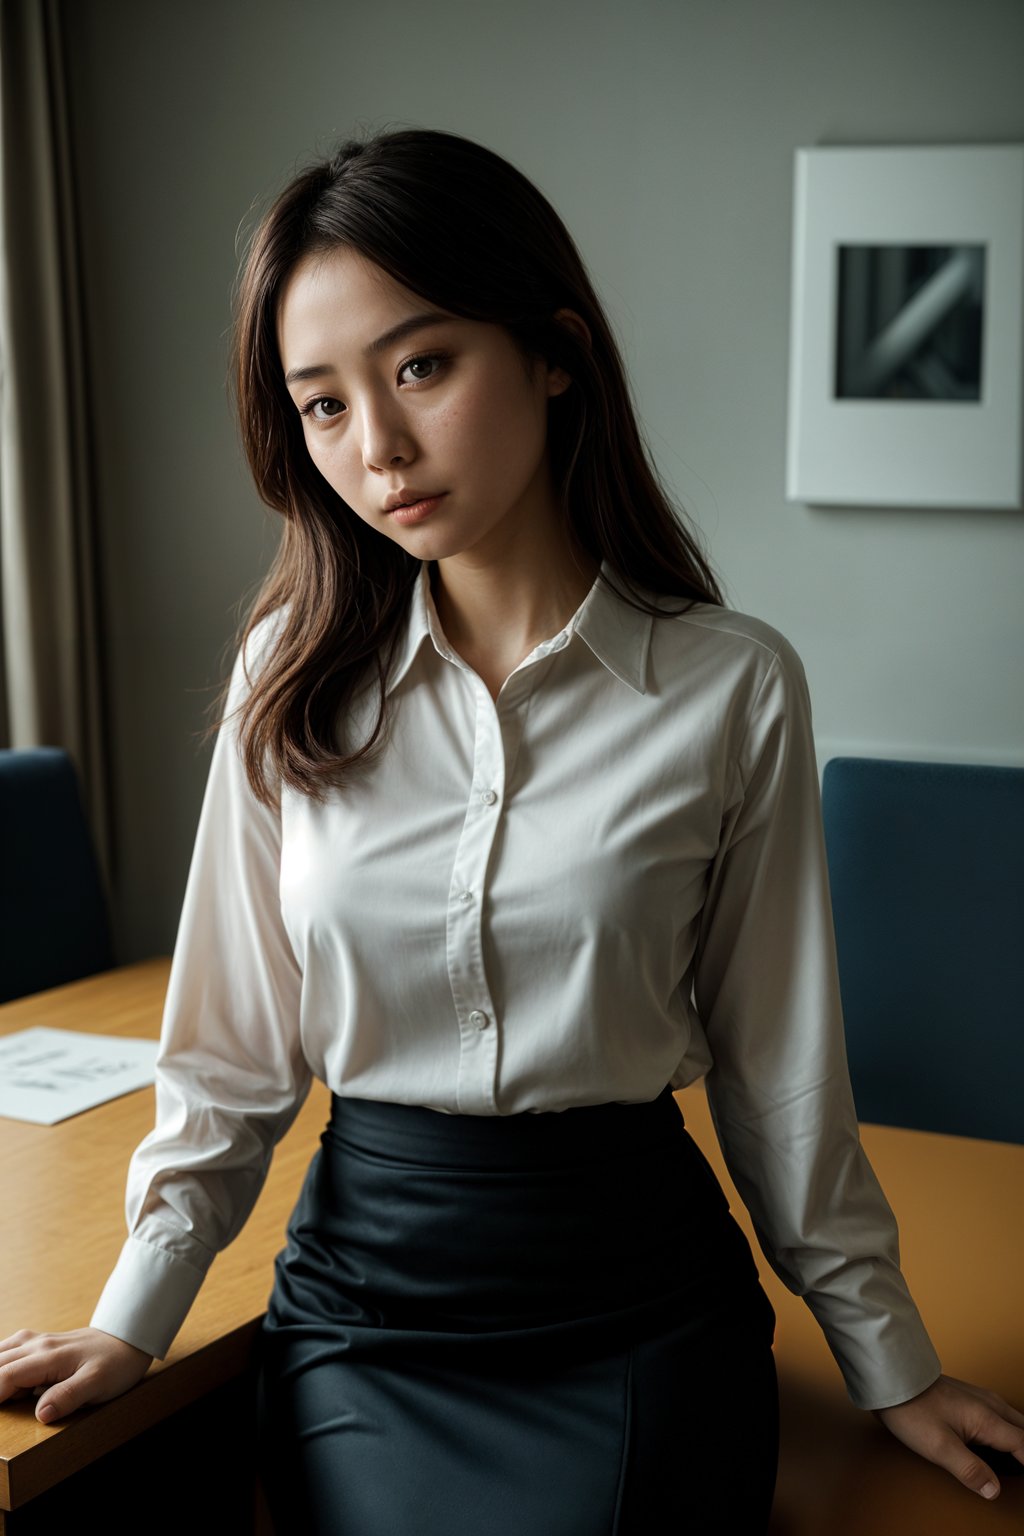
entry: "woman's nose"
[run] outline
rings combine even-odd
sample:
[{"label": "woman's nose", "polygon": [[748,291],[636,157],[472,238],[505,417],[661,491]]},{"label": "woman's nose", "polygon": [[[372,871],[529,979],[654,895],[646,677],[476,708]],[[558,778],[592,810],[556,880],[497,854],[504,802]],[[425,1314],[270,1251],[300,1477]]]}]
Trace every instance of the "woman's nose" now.
[{"label": "woman's nose", "polygon": [[385,470],[398,462],[408,463],[415,455],[415,446],[411,431],[400,408],[389,401],[367,402],[363,412],[362,439],[362,451],[364,466],[371,470]]}]

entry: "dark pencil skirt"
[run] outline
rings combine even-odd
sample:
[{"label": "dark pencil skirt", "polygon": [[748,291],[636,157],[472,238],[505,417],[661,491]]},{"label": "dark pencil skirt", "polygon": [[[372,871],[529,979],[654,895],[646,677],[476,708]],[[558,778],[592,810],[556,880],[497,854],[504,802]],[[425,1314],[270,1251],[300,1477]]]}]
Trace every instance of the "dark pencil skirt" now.
[{"label": "dark pencil skirt", "polygon": [[707,1162],[686,1131],[669,1090],[652,1102],[503,1117],[452,1116],[417,1107],[337,1098],[289,1227],[261,1339],[260,1407],[261,1467],[279,1536],[657,1536],[763,1532],[767,1524],[777,1463],[777,1393],[772,1351],[774,1311],[760,1286],[750,1249]]}]

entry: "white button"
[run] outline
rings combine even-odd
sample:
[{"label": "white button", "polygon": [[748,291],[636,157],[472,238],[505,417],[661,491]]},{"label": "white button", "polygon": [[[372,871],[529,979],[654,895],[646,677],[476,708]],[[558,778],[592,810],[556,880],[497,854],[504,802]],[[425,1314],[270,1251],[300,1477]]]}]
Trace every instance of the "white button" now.
[{"label": "white button", "polygon": [[497,801],[498,797],[497,793],[492,789],[480,793],[480,800],[486,805],[491,806]]},{"label": "white button", "polygon": [[464,890],[459,893],[459,901],[464,904],[469,904],[473,898],[473,893],[469,890]]},{"label": "white button", "polygon": [[483,1030],[487,1028],[490,1022],[489,1017],[485,1012],[479,1010],[475,1010],[469,1014],[469,1021],[479,1030]]}]

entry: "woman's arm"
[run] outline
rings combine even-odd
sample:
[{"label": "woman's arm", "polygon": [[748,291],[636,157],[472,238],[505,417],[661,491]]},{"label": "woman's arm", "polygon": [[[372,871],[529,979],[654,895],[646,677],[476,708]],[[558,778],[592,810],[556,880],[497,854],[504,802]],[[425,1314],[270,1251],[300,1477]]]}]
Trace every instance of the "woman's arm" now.
[{"label": "woman's arm", "polygon": [[[229,719],[216,740],[186,891],[164,1011],[156,1078],[156,1125],[131,1157],[126,1194],[127,1238],[88,1327],[65,1334],[17,1334],[0,1344],[0,1396],[47,1386],[37,1411],[53,1406],[61,1416],[84,1403],[117,1395],[144,1374],[153,1356],[163,1357],[184,1320],[214,1256],[240,1232],[265,1181],[274,1146],[295,1119],[311,1083],[299,1038],[301,977],[281,915],[280,894],[281,817],[251,796]],[[240,659],[236,664],[227,710],[236,708],[246,686]]]},{"label": "woman's arm", "polygon": [[979,1491],[995,1476],[967,1446],[970,1439],[1021,1454],[1023,1417],[991,1394],[946,1377],[900,1271],[897,1225],[860,1143],[847,1067],[809,700],[800,658],[782,640],[752,707],[726,807],[720,848],[712,869],[694,971],[694,995],[715,1061],[706,1082],[710,1109],[729,1170],[750,1212],[762,1249],[783,1283],[806,1300],[826,1334],[854,1404],[874,1411],[896,1436]]},{"label": "woman's arm", "polygon": [[[275,1145],[291,1125],[308,1091],[311,1077],[300,1042],[301,976],[282,917],[280,898],[282,817],[252,796],[238,751],[233,713],[248,689],[241,658],[235,664],[225,723],[217,737],[197,833],[168,986],[156,1072],[156,1125],[135,1151],[129,1168],[126,1199],[128,1238],[91,1319],[92,1325],[160,1358],[166,1353],[197,1293],[214,1256],[239,1233],[263,1187]],[[265,625],[250,640],[250,672],[257,666],[269,633]]]}]

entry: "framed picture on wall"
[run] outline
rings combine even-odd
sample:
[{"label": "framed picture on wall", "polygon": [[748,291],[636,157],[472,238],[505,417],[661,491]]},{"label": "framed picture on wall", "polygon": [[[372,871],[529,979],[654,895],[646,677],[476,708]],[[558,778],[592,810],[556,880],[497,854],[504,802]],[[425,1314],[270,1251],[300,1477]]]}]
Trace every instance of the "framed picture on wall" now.
[{"label": "framed picture on wall", "polygon": [[795,168],[791,332],[786,498],[813,504],[1020,509],[1024,497],[1024,144],[927,148],[818,148],[797,150]]}]

